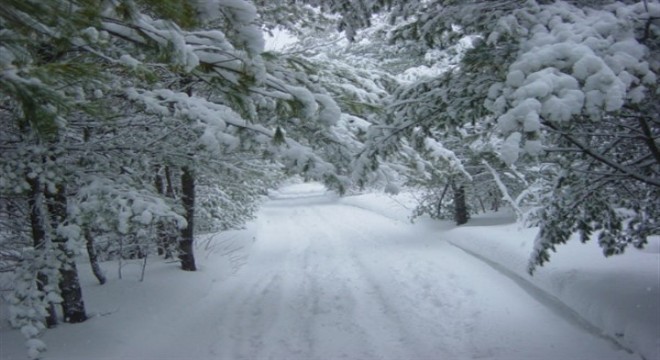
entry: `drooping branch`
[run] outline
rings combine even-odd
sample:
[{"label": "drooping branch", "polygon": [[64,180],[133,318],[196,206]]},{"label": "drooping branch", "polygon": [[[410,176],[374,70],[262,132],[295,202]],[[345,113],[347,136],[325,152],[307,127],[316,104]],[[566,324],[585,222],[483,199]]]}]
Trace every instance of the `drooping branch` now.
[{"label": "drooping branch", "polygon": [[641,175],[627,167],[617,163],[597,152],[591,149],[580,141],[576,139],[570,134],[559,130],[552,122],[544,120],[542,124],[556,132],[578,148],[585,154],[591,157],[597,161],[603,164],[623,173],[628,177],[652,186],[660,188],[660,180]]}]

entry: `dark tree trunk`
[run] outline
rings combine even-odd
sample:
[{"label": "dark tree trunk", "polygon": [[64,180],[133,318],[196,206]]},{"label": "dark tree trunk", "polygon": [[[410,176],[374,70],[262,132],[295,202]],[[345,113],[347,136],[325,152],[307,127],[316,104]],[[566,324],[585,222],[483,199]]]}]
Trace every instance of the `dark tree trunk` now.
[{"label": "dark tree trunk", "polygon": [[[167,250],[167,246],[166,239],[167,235],[163,224],[159,223],[157,227],[157,251],[158,255],[162,256],[166,254]],[[155,175],[154,180],[154,184],[158,194],[164,195],[165,191],[163,177],[160,172],[161,166],[156,164],[154,171]]]},{"label": "dark tree trunk", "polygon": [[165,193],[163,177],[160,172],[161,166],[157,164],[154,168],[154,185],[158,194],[162,194],[161,195]]},{"label": "dark tree trunk", "polygon": [[[67,246],[67,239],[53,233],[53,241],[63,256],[60,271],[60,281],[59,285],[61,296],[63,300],[61,304],[64,318],[64,322],[73,323],[79,323],[85,321],[87,318],[75,260],[75,255]],[[59,185],[55,194],[47,193],[48,206],[53,230],[57,229],[59,225],[65,222],[67,201],[64,186]]]},{"label": "dark tree trunk", "polygon": [[[34,249],[43,249],[45,246],[45,238],[46,232],[44,226],[44,221],[45,217],[43,205],[43,192],[41,188],[41,185],[37,179],[28,179],[27,180],[30,186],[30,195],[28,199],[29,212],[30,216],[30,222],[32,233],[33,243]],[[53,303],[49,303],[48,310],[48,315],[45,320],[47,328],[51,328],[57,325],[57,316]],[[37,286],[38,290],[43,291],[46,284],[48,284],[48,279],[46,275],[41,272],[37,273]]]},{"label": "dark tree trunk", "polygon": [[84,302],[82,296],[82,292],[78,276],[77,267],[70,254],[67,254],[67,260],[60,272],[61,276],[60,289],[63,301],[62,302],[62,307],[64,319],[64,322],[71,323],[77,323],[84,322],[87,318]]},{"label": "dark tree trunk", "polygon": [[179,242],[179,257],[182,269],[188,271],[196,271],[195,261],[193,252],[194,222],[195,185],[194,175],[190,169],[183,166],[181,178],[182,201],[185,212],[185,217],[188,225],[181,232],[181,238]]},{"label": "dark tree trunk", "polygon": [[98,261],[98,257],[95,248],[94,242],[94,238],[89,229],[84,229],[84,235],[86,243],[86,247],[88,254],[90,265],[93,273],[101,285],[106,284],[106,279],[105,275],[101,269]]},{"label": "dark tree trunk", "polygon": [[495,197],[493,200],[492,206],[492,210],[497,211],[499,211],[500,203],[500,202],[499,198]]},{"label": "dark tree trunk", "polygon": [[454,200],[454,218],[457,225],[461,225],[467,223],[469,216],[465,195],[465,189],[463,185],[459,185],[453,184]]},{"label": "dark tree trunk", "polygon": [[174,187],[172,179],[171,170],[169,166],[165,166],[165,171],[166,185],[166,190],[165,195],[170,198],[174,198],[175,194]]},{"label": "dark tree trunk", "polygon": [[164,240],[165,240],[164,236],[165,236],[164,226],[160,223],[157,227],[157,254],[160,256],[165,256],[166,254],[166,245]]}]

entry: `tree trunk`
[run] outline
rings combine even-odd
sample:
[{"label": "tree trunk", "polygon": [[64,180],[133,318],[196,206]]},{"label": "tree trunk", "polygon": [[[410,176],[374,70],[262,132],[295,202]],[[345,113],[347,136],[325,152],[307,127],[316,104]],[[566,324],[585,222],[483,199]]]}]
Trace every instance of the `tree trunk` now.
[{"label": "tree trunk", "polygon": [[194,179],[194,175],[188,167],[183,167],[181,178],[182,201],[185,212],[185,217],[188,225],[181,232],[181,238],[179,242],[179,257],[182,269],[188,271],[196,271],[195,261],[193,252],[194,222],[195,185]]},{"label": "tree trunk", "polygon": [[[44,211],[43,206],[44,196],[41,187],[41,185],[37,179],[26,178],[30,186],[30,195],[28,199],[29,212],[30,216],[30,222],[33,240],[33,245],[35,249],[43,249],[45,246],[45,238],[46,232],[44,226]],[[51,328],[57,325],[57,316],[53,302],[48,304],[48,315],[45,320],[47,328]],[[37,286],[38,290],[43,292],[45,287],[48,283],[48,277],[42,272],[37,273]]]},{"label": "tree trunk", "polygon": [[469,216],[468,210],[465,197],[465,189],[463,185],[456,186],[456,184],[452,184],[453,189],[454,193],[454,218],[457,225],[461,225],[467,223]]},{"label": "tree trunk", "polygon": [[106,278],[98,262],[98,257],[96,251],[95,252],[94,238],[90,230],[86,228],[84,231],[84,235],[86,243],[86,247],[88,254],[90,264],[93,273],[101,285],[106,284]]},{"label": "tree trunk", "polygon": [[166,190],[165,195],[170,198],[174,198],[175,194],[174,187],[172,179],[171,170],[169,166],[165,166],[165,171],[166,185]]},{"label": "tree trunk", "polygon": [[[60,271],[61,276],[60,287],[61,295],[63,300],[62,303],[64,322],[71,323],[77,323],[84,322],[87,318],[84,302],[82,298],[82,292],[78,276],[77,268],[71,254],[62,249],[67,256],[67,260]],[[66,246],[62,244],[64,248]]]},{"label": "tree trunk", "polygon": [[496,212],[499,211],[500,203],[500,197],[497,196],[499,195],[493,195],[492,198],[492,203],[491,210],[496,211]]},{"label": "tree trunk", "polygon": [[85,321],[87,318],[75,260],[75,254],[67,246],[68,239],[57,235],[55,231],[59,225],[65,222],[67,201],[64,186],[59,185],[55,194],[47,193],[48,205],[48,209],[50,214],[53,233],[53,242],[57,247],[63,257],[61,260],[60,271],[60,281],[59,285],[61,296],[63,300],[61,304],[64,318],[64,322],[73,323],[79,323]]}]

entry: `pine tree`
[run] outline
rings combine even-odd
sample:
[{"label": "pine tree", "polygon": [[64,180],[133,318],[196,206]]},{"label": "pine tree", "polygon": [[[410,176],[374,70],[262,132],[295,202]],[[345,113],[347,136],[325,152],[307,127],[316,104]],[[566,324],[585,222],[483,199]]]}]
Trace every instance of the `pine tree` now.
[{"label": "pine tree", "polygon": [[[103,235],[112,247],[134,246],[135,254],[146,256],[155,234],[168,237],[182,229],[179,251],[183,269],[195,270],[192,248],[195,224],[195,184],[199,178],[212,178],[222,173],[258,177],[245,182],[245,186],[264,186],[270,182],[258,178],[270,174],[254,170],[254,159],[267,154],[269,160],[289,165],[291,171],[305,172],[308,176],[334,182],[336,187],[347,183],[330,160],[315,152],[316,144],[295,140],[328,127],[336,120],[323,112],[336,106],[329,97],[315,94],[287,76],[291,72],[267,73],[262,56],[263,42],[255,8],[247,2],[203,3],[208,9],[193,8],[186,2],[121,1],[106,5],[102,10],[88,2],[27,2],[8,2],[0,11],[0,24],[4,30],[1,61],[3,106],[0,121],[3,126],[0,184],[2,197],[19,196],[32,208],[33,248],[25,251],[15,263],[18,282],[11,304],[28,310],[15,312],[14,322],[30,339],[30,356],[37,357],[46,347],[37,340],[51,303],[63,303],[66,321],[77,322],[85,319],[72,250],[81,249],[84,243],[101,257],[108,256],[106,249],[93,246],[94,237]],[[307,131],[280,131],[279,142],[272,141],[285,123],[264,115],[270,107],[282,107],[281,117],[295,111],[298,117],[311,123]],[[240,225],[256,208],[248,202],[231,214],[227,224]],[[168,188],[182,187],[180,192],[158,190],[153,169],[166,168]],[[233,197],[256,202],[255,188],[233,189]],[[150,232],[155,227],[163,231]]]},{"label": "pine tree", "polygon": [[657,118],[651,114],[656,113],[658,30],[654,15],[658,10],[658,2],[642,1],[623,4],[614,2],[470,1],[437,0],[433,1],[362,1],[349,3],[332,1],[326,8],[340,14],[351,29],[369,26],[370,22],[355,15],[386,12],[394,25],[388,32],[391,43],[410,54],[433,56],[443,49],[463,42],[469,46],[454,67],[430,78],[404,85],[394,93],[392,114],[371,130],[370,148],[363,153],[366,163],[380,154],[402,152],[400,139],[407,138],[412,145],[419,129],[428,134],[448,132],[468,124],[479,125],[481,141],[496,144],[500,161],[517,171],[526,173],[529,179],[521,179],[531,186],[507,197],[512,199],[518,195],[538,200],[537,223],[541,227],[535,251],[530,262],[530,271],[547,261],[556,244],[566,242],[572,233],[580,233],[584,242],[597,232],[605,256],[622,253],[627,245],[642,247],[649,235],[658,233],[657,208],[652,200],[658,197]]}]

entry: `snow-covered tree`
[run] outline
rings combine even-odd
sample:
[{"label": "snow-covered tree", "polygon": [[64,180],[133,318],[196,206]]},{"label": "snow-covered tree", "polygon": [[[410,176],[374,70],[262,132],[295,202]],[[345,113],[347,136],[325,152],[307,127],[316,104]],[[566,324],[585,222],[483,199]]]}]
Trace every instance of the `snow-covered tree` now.
[{"label": "snow-covered tree", "polygon": [[[85,246],[94,250],[94,237],[133,242],[139,247],[160,244],[156,238],[180,228],[178,251],[184,269],[195,270],[192,246],[198,181],[202,183],[202,210],[229,197],[242,206],[224,206],[228,213],[219,226],[237,226],[250,216],[259,187],[272,184],[271,171],[284,164],[292,170],[345,187],[349,179],[316,149],[324,145],[307,141],[307,134],[320,134],[340,119],[336,104],[323,92],[315,94],[285,72],[268,73],[262,57],[263,39],[255,7],[246,1],[209,1],[193,6],[183,1],[124,1],[99,4],[82,1],[68,2],[7,2],[0,11],[2,34],[2,122],[3,128],[0,185],[4,200],[18,198],[29,226],[16,227],[22,231],[33,229],[20,246],[33,245],[22,252],[12,248],[18,281],[12,300],[14,324],[24,330],[32,357],[38,357],[45,345],[37,340],[52,304],[62,303],[66,322],[84,321],[85,315],[74,259],[77,252]],[[291,115],[310,124],[306,129],[287,131]],[[264,153],[275,165],[256,170]],[[218,215],[202,211],[209,228]],[[268,109],[284,109],[270,114]],[[231,182],[220,177],[231,176]]]},{"label": "snow-covered tree", "polygon": [[642,248],[648,236],[658,232],[658,208],[655,200],[660,192],[660,159],[656,140],[660,134],[657,115],[658,63],[657,40],[660,30],[654,19],[660,11],[658,2],[641,2],[630,5],[616,3],[589,8],[563,3],[548,5],[530,5],[502,18],[486,39],[486,46],[496,46],[507,37],[517,38],[516,59],[508,65],[505,78],[491,86],[486,106],[496,118],[499,130],[505,138],[501,151],[502,159],[508,163],[515,163],[521,155],[551,159],[555,169],[552,188],[547,189],[549,196],[544,207],[537,213],[540,227],[535,253],[530,262],[530,270],[549,259],[548,249],[567,241],[571,233],[578,232],[584,242],[595,232],[605,255],[621,254],[628,244]]},{"label": "snow-covered tree", "polygon": [[[11,301],[13,321],[29,339],[30,356],[37,358],[45,346],[37,340],[47,318],[54,324],[54,304],[62,305],[65,321],[76,322],[86,319],[74,258],[85,247],[93,258],[129,245],[145,256],[151,249],[167,254],[174,244],[184,269],[194,270],[194,231],[238,227],[251,216],[263,190],[287,174],[302,174],[342,191],[354,185],[381,184],[393,192],[400,176],[408,176],[437,195],[429,199],[437,206],[451,189],[458,222],[467,220],[467,208],[483,208],[486,197],[518,207],[524,200],[536,206],[530,218],[541,227],[529,269],[548,260],[550,250],[577,231],[585,242],[596,232],[606,255],[621,253],[629,244],[642,247],[648,236],[657,233],[660,157],[658,147],[659,2],[655,1],[527,1],[279,0],[275,1],[213,0],[191,2],[179,0],[64,1],[6,0],[0,10],[0,190],[0,223],[11,225],[2,237],[0,263],[15,270],[18,281]],[[263,31],[279,27],[293,33],[302,41],[280,53],[264,53]],[[344,34],[328,32],[334,26]],[[109,240],[102,247],[95,239]]]},{"label": "snow-covered tree", "polygon": [[9,300],[12,306],[12,322],[30,339],[27,343],[30,357],[37,357],[45,345],[36,338],[46,325],[53,326],[56,321],[53,304],[61,304],[64,321],[73,323],[85,321],[86,315],[75,262],[77,228],[67,220],[67,208],[70,191],[66,185],[69,177],[65,168],[68,159],[62,143],[69,118],[93,113],[93,109],[79,100],[79,90],[85,83],[92,82],[95,76],[93,67],[83,62],[69,62],[70,52],[83,30],[91,26],[94,10],[92,3],[80,2],[73,6],[59,2],[8,1],[4,3],[0,15],[2,43],[0,47],[1,108],[0,123],[3,129],[0,186],[0,192],[3,196],[19,200],[15,205],[25,217],[29,234],[23,237],[22,248],[17,248],[16,288]]},{"label": "snow-covered tree", "polygon": [[524,181],[533,186],[539,206],[536,217],[540,229],[535,252],[530,261],[530,271],[547,260],[555,245],[567,241],[572,233],[579,232],[584,242],[596,231],[605,255],[621,253],[628,244],[643,246],[649,235],[658,233],[656,202],[659,176],[657,100],[658,44],[658,1],[643,1],[622,3],[610,1],[547,2],[543,1],[462,1],[439,0],[419,2],[387,1],[335,2],[329,7],[341,13],[354,29],[364,26],[369,22],[355,19],[355,15],[387,10],[397,26],[390,32],[392,41],[403,47],[424,45],[430,53],[467,40],[468,49],[454,68],[428,79],[416,82],[397,92],[399,102],[393,101],[393,117],[372,130],[374,153],[399,151],[398,139],[412,136],[421,129],[427,133],[437,134],[467,124],[478,124],[483,137],[496,145],[500,160],[532,178]]}]

